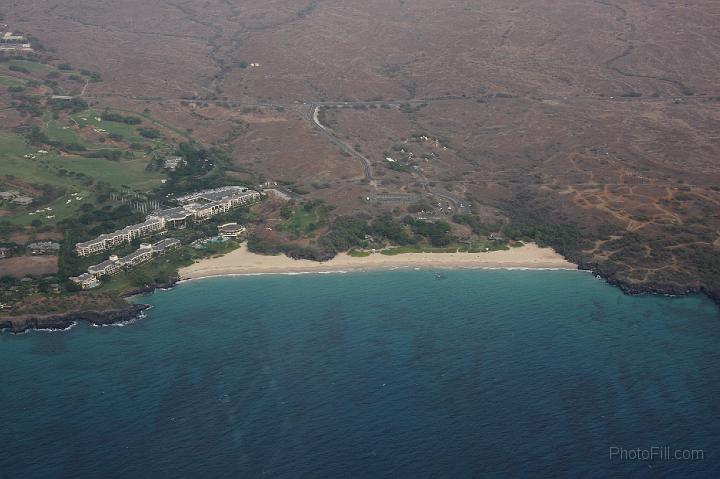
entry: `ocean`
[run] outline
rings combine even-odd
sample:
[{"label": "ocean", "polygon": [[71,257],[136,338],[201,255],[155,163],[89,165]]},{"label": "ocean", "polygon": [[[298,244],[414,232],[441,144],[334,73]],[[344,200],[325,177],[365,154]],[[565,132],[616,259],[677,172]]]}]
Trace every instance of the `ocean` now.
[{"label": "ocean", "polygon": [[424,269],[338,274],[276,275],[217,278],[192,281],[136,300],[153,305],[145,318],[121,327],[92,327],[82,323],[66,332],[32,332],[21,335],[0,334],[0,446],[0,478],[346,478],[607,477],[720,477],[720,310],[705,298],[629,297],[588,273],[567,271],[449,270],[440,275]]}]

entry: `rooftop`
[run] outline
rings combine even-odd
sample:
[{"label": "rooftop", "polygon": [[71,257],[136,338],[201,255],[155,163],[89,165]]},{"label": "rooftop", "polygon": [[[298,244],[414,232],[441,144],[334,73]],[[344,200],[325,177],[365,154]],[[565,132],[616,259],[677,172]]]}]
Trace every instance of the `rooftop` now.
[{"label": "rooftop", "polygon": [[119,235],[127,234],[140,228],[151,225],[156,224],[161,218],[155,214],[148,216],[144,222],[128,226],[119,230],[117,230],[111,233],[103,234],[91,240],[85,242],[77,243],[75,247],[86,247],[108,239],[111,239]]},{"label": "rooftop", "polygon": [[243,231],[246,230],[244,226],[237,223],[229,223],[219,226],[218,229],[219,231],[225,233],[231,233]]},{"label": "rooftop", "polygon": [[33,198],[28,196],[18,196],[14,198],[13,197],[12,202],[20,204],[29,204],[33,202]]},{"label": "rooftop", "polygon": [[38,242],[33,242],[28,244],[27,247],[33,249],[58,249],[60,248],[60,244],[56,242],[50,241],[36,241]]},{"label": "rooftop", "polygon": [[146,247],[142,247],[137,250],[119,259],[120,264],[124,264],[131,263],[136,259],[145,255],[152,253],[152,249]]},{"label": "rooftop", "polygon": [[108,267],[116,264],[116,262],[111,260],[106,260],[98,264],[88,267],[88,271],[91,273],[95,272],[95,273],[103,271]]},{"label": "rooftop", "polygon": [[189,217],[192,213],[188,211],[185,207],[181,206],[180,207],[176,207],[162,210],[158,210],[152,213],[155,216],[162,218],[167,221],[174,221],[183,220]]},{"label": "rooftop", "polygon": [[202,199],[208,201],[219,201],[229,197],[239,196],[250,192],[248,188],[235,185],[229,186],[205,190],[176,198],[179,203],[186,203]]},{"label": "rooftop", "polygon": [[152,245],[153,250],[161,252],[168,248],[180,245],[180,241],[174,238],[166,238],[157,242]]},{"label": "rooftop", "polygon": [[96,278],[91,274],[86,272],[81,274],[76,277],[72,277],[69,279],[80,282],[91,280]]}]

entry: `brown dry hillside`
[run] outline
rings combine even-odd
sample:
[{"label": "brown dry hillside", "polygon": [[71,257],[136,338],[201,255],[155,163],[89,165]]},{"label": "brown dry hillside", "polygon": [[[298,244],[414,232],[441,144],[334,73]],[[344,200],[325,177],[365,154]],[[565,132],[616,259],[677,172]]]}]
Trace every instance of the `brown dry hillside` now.
[{"label": "brown dry hillside", "polygon": [[[135,111],[148,108],[152,114],[229,150],[237,173],[292,181],[316,197],[338,204],[340,212],[389,208],[387,203],[365,201],[369,196],[402,193],[457,203],[472,201],[474,211],[496,207],[523,233],[542,237],[576,260],[595,265],[606,275],[633,287],[675,292],[704,287],[720,293],[720,73],[720,3],[710,0],[688,2],[628,0],[471,0],[364,1],[282,0],[254,1],[78,0],[66,1],[25,0],[4,6],[5,20],[36,36],[60,58],[100,73],[105,81],[88,86],[86,98]],[[408,154],[408,169],[389,169],[385,156]],[[311,121],[315,106],[321,107],[321,122],[331,130],[322,130]]]}]

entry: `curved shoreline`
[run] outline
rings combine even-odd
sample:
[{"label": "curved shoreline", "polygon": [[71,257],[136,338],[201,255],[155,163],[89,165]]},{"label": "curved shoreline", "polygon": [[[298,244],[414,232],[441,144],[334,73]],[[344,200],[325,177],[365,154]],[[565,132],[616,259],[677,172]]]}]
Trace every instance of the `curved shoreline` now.
[{"label": "curved shoreline", "polygon": [[316,262],[308,260],[297,260],[283,256],[265,256],[249,252],[244,243],[240,248],[222,256],[201,260],[179,271],[180,281],[222,276],[280,274],[337,273],[352,271],[363,271],[408,268],[467,269],[578,270],[578,266],[569,262],[550,248],[541,248],[534,244],[527,244],[520,248],[480,253],[404,253],[390,256],[376,253],[366,257],[356,257],[343,253],[326,262]]}]

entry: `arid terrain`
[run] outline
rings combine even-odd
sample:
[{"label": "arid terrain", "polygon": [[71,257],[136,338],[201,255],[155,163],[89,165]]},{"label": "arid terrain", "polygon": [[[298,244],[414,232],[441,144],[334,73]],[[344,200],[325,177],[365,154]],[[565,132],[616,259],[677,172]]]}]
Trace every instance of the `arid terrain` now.
[{"label": "arid terrain", "polygon": [[[555,247],[570,259],[594,269],[636,291],[645,289],[676,293],[703,289],[720,298],[720,3],[709,0],[686,2],[635,0],[416,0],[332,0],[202,1],[130,0],[22,0],[0,6],[6,23],[33,35],[58,59],[101,74],[103,82],[90,83],[79,93],[86,101],[130,112],[143,112],[230,153],[232,176],[284,182],[309,199],[321,199],[337,207],[333,214],[400,212],[421,197],[443,209],[436,214],[469,213]],[[17,111],[0,110],[3,128],[11,129],[23,122]]]}]

